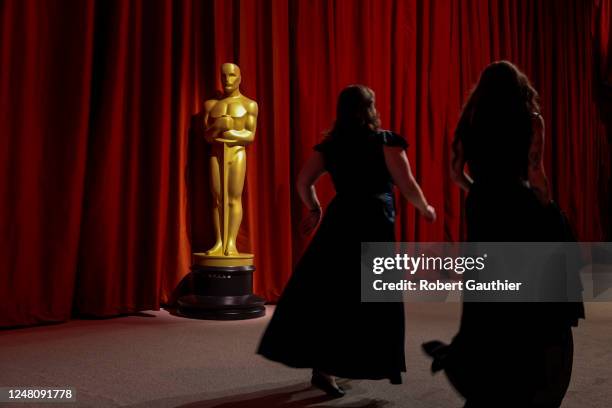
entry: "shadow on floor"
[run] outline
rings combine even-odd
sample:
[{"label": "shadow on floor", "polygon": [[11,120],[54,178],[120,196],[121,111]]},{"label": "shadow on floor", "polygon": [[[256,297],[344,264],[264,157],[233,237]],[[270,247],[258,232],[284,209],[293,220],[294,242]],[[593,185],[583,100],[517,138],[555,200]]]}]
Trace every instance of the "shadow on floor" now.
[{"label": "shadow on floor", "polygon": [[[394,404],[384,400],[365,398],[351,401],[347,403],[342,403],[342,399],[333,399],[312,389],[309,384],[298,384],[274,389],[270,389],[247,393],[239,395],[234,395],[208,400],[199,401],[177,406],[176,408],[306,408],[308,407],[319,408],[391,408]],[[350,385],[346,383],[342,384],[344,389],[350,392]]]}]

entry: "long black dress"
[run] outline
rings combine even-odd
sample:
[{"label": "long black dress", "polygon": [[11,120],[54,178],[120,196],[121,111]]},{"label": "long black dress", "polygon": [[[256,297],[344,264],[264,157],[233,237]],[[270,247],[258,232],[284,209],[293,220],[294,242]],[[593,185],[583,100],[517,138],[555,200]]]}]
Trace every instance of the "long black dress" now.
[{"label": "long black dress", "polygon": [[395,384],[401,383],[401,372],[405,371],[403,303],[362,303],[360,297],[360,242],[382,242],[395,240],[394,225],[395,215],[392,180],[385,163],[383,145],[408,147],[404,139],[389,131],[359,133],[327,139],[314,148],[323,155],[326,170],[330,173],[336,192],[311,243],[298,263],[278,303],[274,314],[261,340],[258,353],[269,359],[297,368],[315,368],[338,377],[360,379],[388,379]]},{"label": "long black dress", "polygon": [[[460,330],[449,346],[434,342],[424,345],[425,350],[434,358],[432,371],[444,370],[452,384],[467,400],[466,407],[522,407],[558,407],[563,399],[570,381],[573,357],[572,326],[577,326],[579,319],[584,317],[583,303],[473,303],[465,302],[463,308]],[[475,180],[466,199],[466,214],[468,241],[481,242],[554,242],[573,240],[566,218],[555,204],[542,205],[529,187],[518,179],[490,178],[480,177]]]}]

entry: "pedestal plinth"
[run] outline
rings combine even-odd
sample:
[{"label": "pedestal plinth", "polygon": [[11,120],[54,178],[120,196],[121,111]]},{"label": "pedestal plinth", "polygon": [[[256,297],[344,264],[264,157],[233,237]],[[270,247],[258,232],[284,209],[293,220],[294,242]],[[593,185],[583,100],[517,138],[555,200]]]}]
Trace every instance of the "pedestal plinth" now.
[{"label": "pedestal plinth", "polygon": [[255,318],[265,315],[264,299],[252,294],[252,275],[255,269],[252,254],[242,254],[231,256],[210,256],[203,253],[193,253],[193,264],[191,268],[192,293],[182,296],[178,300],[178,313],[186,317],[219,320],[234,320]]}]

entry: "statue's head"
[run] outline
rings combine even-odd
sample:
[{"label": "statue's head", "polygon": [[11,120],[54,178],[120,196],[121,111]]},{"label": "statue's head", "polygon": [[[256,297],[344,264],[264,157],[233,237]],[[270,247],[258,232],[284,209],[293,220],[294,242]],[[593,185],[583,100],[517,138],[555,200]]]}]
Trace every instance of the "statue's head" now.
[{"label": "statue's head", "polygon": [[224,63],[221,67],[221,82],[223,89],[226,94],[229,94],[239,89],[241,81],[241,77],[240,68],[236,64],[230,63]]}]

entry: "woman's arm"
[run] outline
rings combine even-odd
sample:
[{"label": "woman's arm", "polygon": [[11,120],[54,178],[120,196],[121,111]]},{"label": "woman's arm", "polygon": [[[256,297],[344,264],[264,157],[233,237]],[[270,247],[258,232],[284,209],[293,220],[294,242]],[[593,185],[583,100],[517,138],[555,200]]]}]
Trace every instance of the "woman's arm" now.
[{"label": "woman's arm", "polygon": [[320,209],[321,206],[318,199],[314,185],[318,178],[325,173],[324,163],[323,158],[321,153],[315,152],[306,162],[298,175],[297,184],[298,193],[305,206],[310,210],[315,210]]},{"label": "woman's arm", "polygon": [[403,149],[399,147],[391,147],[385,146],[384,149],[385,162],[394,182],[397,186],[404,197],[419,210],[428,221],[434,221],[437,216],[433,207],[429,205],[420,187],[414,177],[412,173],[408,159]]},{"label": "woman's arm", "polygon": [[463,149],[463,144],[459,138],[453,144],[451,151],[451,179],[462,189],[467,192],[470,188],[473,182],[473,180],[466,174],[464,170],[465,166],[465,161]]},{"label": "woman's arm", "polygon": [[323,155],[319,152],[315,152],[306,162],[298,176],[297,183],[297,187],[298,193],[303,203],[309,210],[309,214],[303,221],[301,227],[302,234],[310,234],[316,228],[320,221],[322,216],[322,209],[316,193],[316,190],[314,185],[318,178],[325,173]]},{"label": "woman's arm", "polygon": [[539,201],[543,204],[549,204],[552,199],[543,162],[544,150],[545,132],[544,121],[541,115],[538,114],[533,120],[533,139],[530,147],[529,156],[529,165],[528,174],[529,182]]}]

